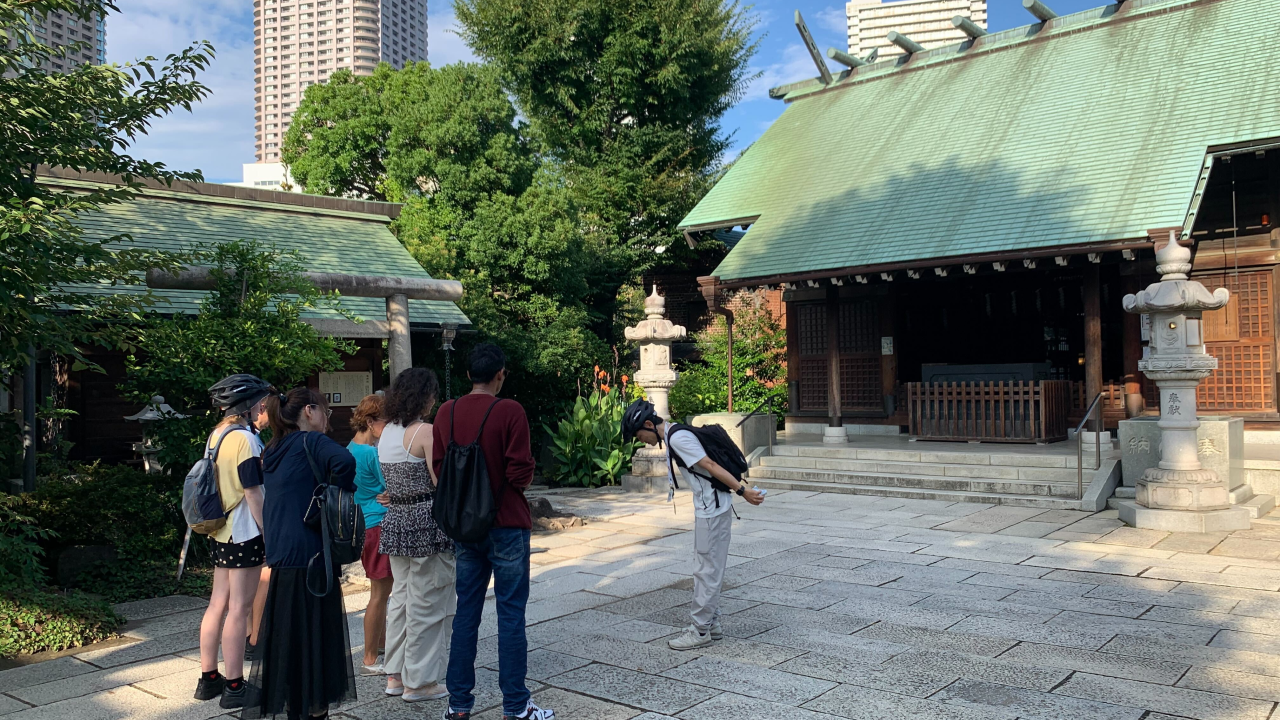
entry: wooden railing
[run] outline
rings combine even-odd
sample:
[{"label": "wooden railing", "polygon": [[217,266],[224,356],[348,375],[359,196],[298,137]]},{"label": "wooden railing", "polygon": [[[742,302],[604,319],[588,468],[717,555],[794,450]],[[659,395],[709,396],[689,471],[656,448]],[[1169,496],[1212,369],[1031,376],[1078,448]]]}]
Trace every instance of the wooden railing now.
[{"label": "wooden railing", "polygon": [[1066,439],[1071,401],[1069,381],[1022,382],[907,383],[909,431],[912,438],[936,440],[1009,442],[1052,442]]}]

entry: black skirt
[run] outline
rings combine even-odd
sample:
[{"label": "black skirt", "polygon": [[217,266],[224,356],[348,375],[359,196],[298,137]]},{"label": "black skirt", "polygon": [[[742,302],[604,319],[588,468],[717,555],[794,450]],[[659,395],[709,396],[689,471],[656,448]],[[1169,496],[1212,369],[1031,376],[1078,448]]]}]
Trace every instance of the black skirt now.
[{"label": "black skirt", "polygon": [[331,706],[356,699],[355,677],[344,605],[339,582],[335,582],[327,595],[317,598],[306,589],[306,569],[285,568],[272,571],[265,609],[261,622],[257,652],[249,680],[249,696],[241,718],[249,720],[285,714],[290,719],[325,713]]}]

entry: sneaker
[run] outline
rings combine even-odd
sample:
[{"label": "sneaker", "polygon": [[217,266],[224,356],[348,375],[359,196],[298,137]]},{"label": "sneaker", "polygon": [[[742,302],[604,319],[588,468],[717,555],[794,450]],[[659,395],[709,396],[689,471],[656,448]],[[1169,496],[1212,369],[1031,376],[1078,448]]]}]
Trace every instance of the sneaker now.
[{"label": "sneaker", "polygon": [[555,714],[553,710],[540,708],[530,700],[526,709],[521,715],[503,715],[503,720],[554,720]]},{"label": "sneaker", "polygon": [[256,645],[246,642],[244,654],[244,662],[251,662],[255,659],[257,647]]},{"label": "sneaker", "polygon": [[226,683],[221,696],[220,706],[225,709],[232,709],[244,707],[246,701],[247,691],[247,683],[241,679],[233,690],[232,683]]},{"label": "sneaker", "polygon": [[471,720],[471,712],[467,711],[459,712],[447,707],[442,715],[442,720]]},{"label": "sneaker", "polygon": [[438,683],[434,683],[419,689],[413,689],[404,687],[401,695],[403,700],[407,702],[417,702],[429,700],[433,700],[445,698],[449,695],[448,689]]},{"label": "sneaker", "polygon": [[696,626],[691,625],[679,636],[669,641],[668,644],[671,649],[680,651],[689,650],[710,645],[715,641],[709,632],[702,632],[698,630]]},{"label": "sneaker", "polygon": [[709,631],[710,636],[712,639],[717,641],[722,639],[724,635],[721,624],[719,619],[717,618],[713,623]]},{"label": "sneaker", "polygon": [[198,682],[194,697],[195,700],[202,701],[206,701],[222,695],[225,685],[226,678],[219,673],[212,678],[207,678],[203,674]]},{"label": "sneaker", "polygon": [[399,696],[403,695],[405,689],[400,679],[400,675],[398,674],[393,674],[387,675],[387,684],[385,690],[385,694],[392,696]]},{"label": "sneaker", "polygon": [[364,676],[372,676],[385,675],[385,660],[380,655],[373,665],[366,665],[362,664],[360,674]]}]

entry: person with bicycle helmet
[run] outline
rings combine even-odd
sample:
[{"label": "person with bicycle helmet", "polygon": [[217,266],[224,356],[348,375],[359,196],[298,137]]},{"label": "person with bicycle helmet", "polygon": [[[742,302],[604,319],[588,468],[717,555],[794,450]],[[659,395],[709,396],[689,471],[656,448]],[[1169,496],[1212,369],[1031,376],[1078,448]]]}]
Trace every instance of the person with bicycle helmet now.
[{"label": "person with bicycle helmet", "polygon": [[[262,445],[257,436],[257,429],[265,415],[265,399],[275,392],[269,383],[250,374],[234,374],[208,388],[212,405],[224,415],[207,440],[208,450],[217,449],[214,461],[220,495],[227,522],[209,537],[215,566],[211,599],[201,622],[200,637],[201,675],[194,698],[205,701],[221,695],[220,706],[227,709],[243,707],[246,695],[244,662],[247,628],[265,554],[262,532],[263,476],[261,463]],[[219,646],[225,662],[226,677],[217,671]]]},{"label": "person with bicycle helmet", "polygon": [[[673,488],[676,483],[672,474],[676,466],[694,498],[694,542],[697,564],[694,574],[694,590],[691,610],[692,624],[679,636],[667,642],[671,649],[683,651],[706,646],[723,637],[720,621],[720,597],[731,539],[731,499],[735,492],[752,505],[760,505],[764,498],[761,491],[747,487],[708,455],[697,435],[686,426],[679,426],[680,432],[658,414],[651,402],[637,398],[624,411],[620,426],[625,439],[637,439],[651,446],[665,447],[668,457],[668,480]],[[707,476],[715,479],[731,492],[724,492],[714,486]],[[678,456],[680,463],[670,462]]]}]

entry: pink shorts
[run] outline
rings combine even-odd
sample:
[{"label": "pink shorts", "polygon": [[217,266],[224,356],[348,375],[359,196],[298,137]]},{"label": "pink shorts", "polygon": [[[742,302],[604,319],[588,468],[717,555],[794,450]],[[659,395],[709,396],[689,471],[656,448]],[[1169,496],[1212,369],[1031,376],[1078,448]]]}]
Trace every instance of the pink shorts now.
[{"label": "pink shorts", "polygon": [[361,558],[361,562],[367,577],[372,580],[392,578],[389,556],[378,552],[381,533],[381,525],[366,529],[365,540]]}]

